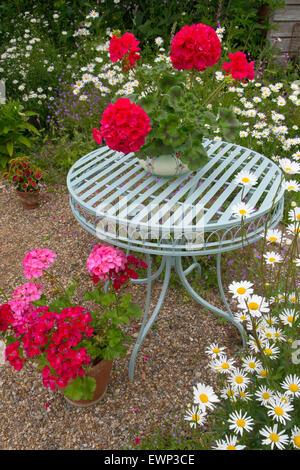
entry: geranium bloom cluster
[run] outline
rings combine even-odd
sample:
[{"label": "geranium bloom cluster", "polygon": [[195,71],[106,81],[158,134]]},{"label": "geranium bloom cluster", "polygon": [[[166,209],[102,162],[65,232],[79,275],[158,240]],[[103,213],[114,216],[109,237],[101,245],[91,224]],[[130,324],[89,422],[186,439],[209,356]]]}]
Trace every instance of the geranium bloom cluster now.
[{"label": "geranium bloom cluster", "polygon": [[136,53],[141,50],[138,46],[140,42],[138,41],[132,33],[126,33],[119,38],[115,35],[111,38],[109,47],[110,57],[111,62],[117,62],[118,60],[122,60],[122,66],[123,70],[127,70],[133,67],[136,61],[142,57]]},{"label": "geranium bloom cluster", "polygon": [[[5,356],[14,369],[21,370],[26,360],[38,356],[44,356],[47,360],[48,364],[44,366],[41,372],[43,377],[43,383],[45,387],[49,387],[53,390],[58,386],[63,388],[67,386],[71,379],[75,379],[77,376],[82,377],[85,373],[83,366],[88,364],[92,360],[87,354],[86,348],[82,347],[77,349],[78,345],[82,339],[91,337],[94,329],[89,326],[92,319],[90,314],[83,308],[77,306],[64,309],[59,314],[54,312],[49,311],[48,307],[38,307],[28,316],[25,330],[21,336],[19,341],[9,344],[5,351]],[[9,323],[13,332],[14,330],[12,319],[7,309],[2,307],[0,325],[5,323],[8,328]]]},{"label": "geranium bloom cluster", "polygon": [[237,53],[229,53],[229,57],[231,60],[231,62],[223,62],[222,69],[226,71],[227,74],[231,74],[232,78],[239,80],[246,79],[253,80],[255,77],[255,73],[253,68],[254,62],[252,61],[248,64],[246,54],[240,51],[235,52]]},{"label": "geranium bloom cluster", "polygon": [[[146,112],[140,107],[134,103],[131,103],[128,98],[119,98],[114,104],[110,104],[105,110],[102,116],[100,132],[96,130],[96,140],[99,144],[101,137],[105,139],[107,145],[114,150],[126,153],[137,151],[144,145],[146,136],[151,131],[150,119]],[[95,129],[94,131],[94,139],[95,137]]]},{"label": "geranium bloom cluster", "polygon": [[114,288],[117,290],[130,278],[138,278],[137,273],[128,266],[133,264],[136,268],[140,267],[147,268],[147,264],[130,255],[128,257],[119,249],[107,245],[97,244],[90,254],[87,263],[87,268],[93,279],[94,284],[101,281],[110,279],[113,283]]},{"label": "geranium bloom cluster", "polygon": [[200,23],[189,26],[185,26],[175,35],[171,45],[171,60],[174,67],[178,70],[191,69],[195,69],[198,71],[204,71],[208,66],[212,66],[219,61],[221,53],[221,43],[214,29],[207,25]]},{"label": "geranium bloom cluster", "polygon": [[24,276],[28,279],[37,278],[42,276],[44,270],[47,269],[54,260],[56,258],[56,254],[52,252],[48,249],[34,249],[27,253],[24,258],[23,263],[23,268]]}]

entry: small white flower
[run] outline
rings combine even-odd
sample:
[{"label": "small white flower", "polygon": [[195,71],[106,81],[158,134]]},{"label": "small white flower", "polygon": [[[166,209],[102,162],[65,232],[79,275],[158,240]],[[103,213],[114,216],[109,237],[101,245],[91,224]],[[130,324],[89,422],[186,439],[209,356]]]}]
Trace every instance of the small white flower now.
[{"label": "small white flower", "polygon": [[284,431],[282,431],[278,432],[278,424],[274,424],[273,428],[271,427],[266,426],[259,431],[260,434],[266,438],[262,440],[262,444],[267,445],[271,445],[271,449],[273,449],[275,445],[278,449],[283,450],[285,445],[287,445],[289,441],[289,438],[287,434],[284,434]]},{"label": "small white flower", "polygon": [[300,377],[290,374],[285,379],[281,384],[281,387],[285,390],[286,390],[287,395],[289,395],[295,397],[299,397],[300,395]]},{"label": "small white flower", "polygon": [[212,449],[219,450],[241,450],[245,449],[245,446],[243,445],[238,445],[237,442],[237,436],[229,436],[225,435],[225,438],[222,440],[216,440],[216,446],[213,446]]},{"label": "small white flower", "polygon": [[198,406],[193,406],[191,410],[187,410],[187,413],[184,419],[188,421],[189,421],[190,425],[192,428],[196,428],[197,425],[200,426],[204,424],[206,419],[206,411]]},{"label": "small white flower", "polygon": [[237,298],[239,299],[246,298],[253,293],[253,288],[252,290],[253,283],[252,283],[248,281],[242,281],[238,282],[234,281],[228,286],[229,292],[233,294],[233,298]]},{"label": "small white flower", "polygon": [[281,255],[278,254],[273,251],[272,252],[268,252],[263,255],[264,259],[265,257],[266,264],[273,265],[273,264],[282,262],[283,259]]},{"label": "small white flower", "polygon": [[288,174],[296,174],[300,173],[300,164],[287,158],[284,158],[279,160],[279,163],[283,171]]},{"label": "small white flower", "polygon": [[243,217],[247,217],[251,215],[255,210],[254,208],[243,202],[240,202],[240,203],[232,207],[232,213],[234,216],[242,218]]},{"label": "small white flower", "polygon": [[252,418],[247,415],[247,413],[242,414],[242,410],[238,411],[240,412],[235,411],[229,415],[228,423],[230,423],[230,424],[229,428],[233,430],[236,434],[241,434],[242,436],[244,431],[248,432],[252,430],[254,422]]},{"label": "small white flower", "polygon": [[202,409],[206,410],[206,408],[213,410],[216,402],[217,403],[220,401],[218,397],[215,393],[212,387],[201,383],[198,383],[197,385],[193,387],[194,393],[194,403],[198,405]]},{"label": "small white flower", "polygon": [[294,448],[299,450],[300,448],[300,429],[299,427],[295,425],[292,430],[291,441],[292,445],[293,443]]},{"label": "small white flower", "polygon": [[284,425],[287,423],[285,422],[290,420],[290,414],[288,414],[294,410],[294,406],[290,403],[286,403],[283,401],[278,397],[272,397],[265,406],[268,410],[268,416],[270,416],[277,421],[278,421]]},{"label": "small white flower", "polygon": [[234,182],[238,184],[241,184],[245,186],[253,185],[252,186],[257,184],[257,179],[255,175],[251,172],[243,170],[236,175]]}]

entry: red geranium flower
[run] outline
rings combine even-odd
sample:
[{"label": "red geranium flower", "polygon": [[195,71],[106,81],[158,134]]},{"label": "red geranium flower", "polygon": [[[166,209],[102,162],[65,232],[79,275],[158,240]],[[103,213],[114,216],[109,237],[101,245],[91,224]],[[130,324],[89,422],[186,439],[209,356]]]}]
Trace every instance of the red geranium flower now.
[{"label": "red geranium flower", "polygon": [[255,76],[255,72],[253,67],[255,63],[252,61],[248,64],[246,54],[240,51],[235,52],[237,53],[229,53],[229,59],[231,59],[231,62],[227,62],[223,63],[222,68],[227,74],[231,74],[233,79],[241,80],[245,78],[250,79],[248,80],[253,80]]},{"label": "red geranium flower", "polygon": [[150,124],[150,119],[146,112],[142,108],[135,104],[130,102],[129,98],[119,98],[114,104],[110,104],[105,110],[102,116],[100,132],[109,147],[114,150],[126,153],[138,151],[145,142],[145,138],[151,129]]},{"label": "red geranium flower", "polygon": [[171,58],[173,65],[177,70],[194,69],[201,71],[205,70],[208,66],[212,66],[219,61],[221,53],[221,43],[214,29],[209,26],[200,23],[189,26],[184,26],[175,36],[171,45]]},{"label": "red geranium flower", "polygon": [[109,49],[110,55],[110,60],[113,62],[117,62],[118,60],[122,60],[122,65],[124,69],[132,68],[137,60],[142,57],[136,53],[141,50],[138,46],[140,42],[138,41],[132,33],[126,33],[119,38],[115,35],[111,38],[110,43]]},{"label": "red geranium flower", "polygon": [[96,142],[96,143],[101,144],[102,142],[102,137],[100,131],[97,129],[93,128],[93,137]]}]

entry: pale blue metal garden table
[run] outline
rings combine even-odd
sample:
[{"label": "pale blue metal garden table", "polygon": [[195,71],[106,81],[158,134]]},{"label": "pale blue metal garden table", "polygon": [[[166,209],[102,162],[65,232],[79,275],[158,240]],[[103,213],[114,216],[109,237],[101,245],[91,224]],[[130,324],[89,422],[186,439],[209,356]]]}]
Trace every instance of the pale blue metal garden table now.
[{"label": "pale blue metal garden table", "polygon": [[[261,238],[265,229],[265,219],[268,215],[268,227],[273,229],[280,221],[283,213],[284,193],[282,182],[282,172],[276,164],[266,157],[252,150],[228,142],[204,139],[204,143],[210,160],[199,170],[170,178],[158,178],[143,170],[134,154],[125,154],[102,147],[80,158],[70,169],[67,179],[71,208],[76,219],[85,229],[103,241],[125,249],[127,253],[133,251],[145,254],[148,267],[146,278],[132,281],[138,283],[147,283],[147,291],[145,311],[139,335],[131,355],[129,366],[129,378],[133,379],[136,355],[146,335],[156,319],[167,292],[172,268],[176,271],[184,287],[197,302],[235,325],[245,341],[244,331],[241,325],[234,317],[225,297],[221,277],[221,253],[238,249]],[[200,256],[216,255],[216,262],[219,292],[224,304],[224,311],[208,302],[193,289],[188,280],[188,275],[196,268],[201,276]],[[246,196],[248,204],[256,209],[243,223],[232,214],[232,208]],[[237,173],[243,169],[254,173],[258,181],[255,186],[242,187],[233,181]],[[154,310],[150,314],[151,285],[163,272],[164,278],[161,292]],[[161,255],[161,267],[153,274],[151,270],[151,255]],[[185,270],[182,263],[184,257],[190,258],[190,264]]]}]

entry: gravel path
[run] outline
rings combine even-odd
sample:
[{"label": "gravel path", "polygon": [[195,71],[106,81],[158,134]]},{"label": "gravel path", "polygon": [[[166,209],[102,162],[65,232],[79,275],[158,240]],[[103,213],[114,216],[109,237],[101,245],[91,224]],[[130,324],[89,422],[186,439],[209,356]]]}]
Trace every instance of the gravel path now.
[{"label": "gravel path", "polygon": [[[146,338],[138,354],[134,383],[128,380],[128,363],[132,347],[128,351],[127,357],[115,360],[109,385],[104,400],[90,408],[79,409],[67,403],[60,392],[47,389],[42,385],[41,377],[32,364],[26,365],[22,371],[15,371],[7,364],[0,364],[0,449],[20,450],[39,449],[94,449],[117,450],[133,446],[136,438],[143,439],[154,427],[159,428],[166,422],[180,422],[184,416],[187,403],[192,401],[192,385],[202,381],[214,386],[215,374],[207,368],[208,359],[204,351],[213,341],[228,347],[230,353],[241,344],[238,332],[231,324],[219,322],[213,314],[204,313],[199,305],[184,295],[181,289],[170,289],[164,305],[152,329]],[[75,276],[80,280],[78,303],[82,293],[92,285],[86,267],[86,260],[94,244],[100,242],[83,230],[74,218],[69,207],[68,195],[66,191],[43,192],[43,198],[39,208],[31,211],[24,210],[18,201],[13,189],[0,181],[0,249],[1,257],[0,286],[9,294],[19,285],[27,282],[22,273],[22,261],[25,253],[34,248],[48,248],[58,254],[51,270],[63,283]],[[145,287],[132,285],[127,288],[132,294],[134,301],[143,307],[146,295]],[[210,291],[209,301],[219,306],[217,291]],[[162,283],[157,281],[153,289],[153,299],[157,299]],[[133,336],[137,337],[140,321],[136,321],[131,329]],[[0,294],[0,303],[5,302]],[[183,426],[178,432],[184,432]]]}]

